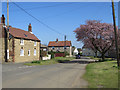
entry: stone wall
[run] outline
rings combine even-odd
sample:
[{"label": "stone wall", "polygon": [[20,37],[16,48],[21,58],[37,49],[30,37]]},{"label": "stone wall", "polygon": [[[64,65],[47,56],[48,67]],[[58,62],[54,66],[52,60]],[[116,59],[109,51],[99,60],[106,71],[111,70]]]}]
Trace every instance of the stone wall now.
[{"label": "stone wall", "polygon": [[[54,47],[54,50],[53,47],[48,47],[48,51],[52,51],[51,50],[55,52],[58,50],[58,51],[63,52],[64,52],[64,47]],[[66,47],[66,51],[70,54],[70,47]]]},{"label": "stone wall", "polygon": [[3,54],[2,56],[3,52],[3,45],[2,47],[3,43],[2,45],[3,41],[2,34],[2,26],[0,26],[0,62],[2,62],[3,58]]},{"label": "stone wall", "polygon": [[1,62],[5,62],[5,30],[3,28],[3,24],[0,24],[0,60]]},{"label": "stone wall", "polygon": [[[14,47],[15,45],[14,50],[14,54],[15,54],[14,58],[15,62],[25,62],[29,61],[27,62],[35,60],[39,60],[39,55],[40,49],[39,51],[40,48],[39,47],[40,43],[38,41],[37,44],[38,45],[34,46],[34,41],[30,40],[24,40],[24,45],[20,45],[20,40],[22,39],[16,39],[15,37],[14,42]],[[24,51],[24,56],[20,56],[20,51],[22,47]],[[36,56],[34,56],[34,48],[36,48]],[[28,56],[28,50],[30,50],[30,56]]]}]

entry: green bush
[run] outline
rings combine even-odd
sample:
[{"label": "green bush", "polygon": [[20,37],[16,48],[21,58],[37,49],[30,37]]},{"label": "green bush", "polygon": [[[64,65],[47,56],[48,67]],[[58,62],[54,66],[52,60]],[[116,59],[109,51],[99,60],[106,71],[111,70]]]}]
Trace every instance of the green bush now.
[{"label": "green bush", "polygon": [[43,51],[41,50],[40,52],[42,57],[47,56],[47,51]]},{"label": "green bush", "polygon": [[53,52],[52,50],[47,53],[50,54],[51,54],[51,59],[55,58],[54,57],[55,52]]},{"label": "green bush", "polygon": [[65,53],[65,57],[66,56],[70,54],[66,51],[62,53]]},{"label": "green bush", "polygon": [[36,63],[40,64],[42,62],[38,61],[33,61],[30,63]]}]

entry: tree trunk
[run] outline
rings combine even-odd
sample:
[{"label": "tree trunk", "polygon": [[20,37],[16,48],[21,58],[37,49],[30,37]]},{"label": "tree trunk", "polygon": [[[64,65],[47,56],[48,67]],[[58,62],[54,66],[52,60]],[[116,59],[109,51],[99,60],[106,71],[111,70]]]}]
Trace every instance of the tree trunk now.
[{"label": "tree trunk", "polygon": [[102,55],[101,56],[103,62],[105,59],[105,53],[101,53]]},{"label": "tree trunk", "polygon": [[97,59],[97,51],[95,51],[95,56]]}]

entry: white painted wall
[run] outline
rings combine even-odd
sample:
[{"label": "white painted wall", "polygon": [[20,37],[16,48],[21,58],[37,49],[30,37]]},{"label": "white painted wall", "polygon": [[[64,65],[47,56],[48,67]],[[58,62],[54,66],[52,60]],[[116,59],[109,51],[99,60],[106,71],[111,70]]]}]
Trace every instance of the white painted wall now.
[{"label": "white painted wall", "polygon": [[42,57],[42,60],[50,60],[51,59],[51,55],[49,55],[45,57]]}]

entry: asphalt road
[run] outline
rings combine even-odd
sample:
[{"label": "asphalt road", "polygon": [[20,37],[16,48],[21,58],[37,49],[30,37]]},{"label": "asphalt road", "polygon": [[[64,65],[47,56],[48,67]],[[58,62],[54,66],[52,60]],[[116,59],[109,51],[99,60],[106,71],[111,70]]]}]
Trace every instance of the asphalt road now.
[{"label": "asphalt road", "polygon": [[26,66],[22,64],[24,63],[12,64],[3,64],[2,67],[2,87],[5,88],[83,88],[87,87],[87,82],[81,78],[83,77],[82,76],[85,72],[85,66],[88,64],[84,63],[79,63],[79,61],[90,60],[85,58],[83,59],[77,60],[73,60],[76,62],[66,63],[62,63],[49,65],[33,66]]}]

